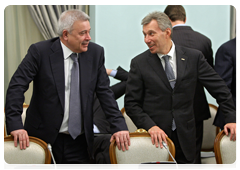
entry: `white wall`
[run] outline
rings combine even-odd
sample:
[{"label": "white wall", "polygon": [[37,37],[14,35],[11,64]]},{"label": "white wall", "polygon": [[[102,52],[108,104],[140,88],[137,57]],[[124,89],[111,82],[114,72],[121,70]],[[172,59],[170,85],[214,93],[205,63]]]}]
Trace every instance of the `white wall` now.
[{"label": "white wall", "polygon": [[[141,20],[149,13],[155,11],[164,11],[166,5],[96,5],[94,6],[90,6],[90,12],[92,31],[91,36],[92,34],[93,41],[104,47],[105,51],[105,62],[106,68],[117,68],[119,65],[125,69],[130,70],[130,60],[147,49],[147,47],[144,42],[142,31]],[[214,56],[219,46],[228,40],[229,40],[230,30],[230,5],[184,5],[187,15],[187,20],[186,24],[190,25],[195,30],[205,35],[211,39]],[[121,109],[124,105],[123,97],[117,100],[120,108]],[[207,95],[208,101],[210,103],[216,104],[215,100],[209,95]],[[111,84],[115,84],[117,81],[110,77]]]}]

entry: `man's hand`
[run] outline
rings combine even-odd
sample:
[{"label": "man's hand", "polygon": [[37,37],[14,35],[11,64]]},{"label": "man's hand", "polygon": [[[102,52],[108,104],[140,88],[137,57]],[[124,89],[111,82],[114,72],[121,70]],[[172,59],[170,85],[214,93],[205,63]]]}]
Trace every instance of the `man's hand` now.
[{"label": "man's hand", "polygon": [[29,137],[27,131],[23,129],[19,129],[19,130],[12,131],[11,134],[14,138],[14,146],[17,147],[17,144],[19,140],[20,149],[23,150],[21,149],[26,149],[26,147],[29,147]]},{"label": "man's hand", "polygon": [[114,138],[116,141],[117,146],[119,150],[125,151],[125,147],[127,151],[130,148],[127,146],[130,146],[130,140],[129,131],[120,131],[115,133],[114,133],[111,138],[110,141],[111,142],[112,142]]},{"label": "man's hand", "polygon": [[112,70],[113,69],[106,69],[107,75],[109,76]]},{"label": "man's hand", "polygon": [[158,147],[158,141],[159,143],[161,148],[163,148],[162,140],[163,141],[167,144],[167,142],[166,138],[168,137],[166,133],[161,129],[157,126],[155,126],[151,127],[148,131],[148,132],[151,136],[153,146],[155,144],[156,147]]},{"label": "man's hand", "polygon": [[228,136],[228,132],[229,134],[228,129],[230,132],[230,140],[231,140],[235,141],[236,139],[236,123],[227,123],[224,127],[224,131],[227,136]]}]

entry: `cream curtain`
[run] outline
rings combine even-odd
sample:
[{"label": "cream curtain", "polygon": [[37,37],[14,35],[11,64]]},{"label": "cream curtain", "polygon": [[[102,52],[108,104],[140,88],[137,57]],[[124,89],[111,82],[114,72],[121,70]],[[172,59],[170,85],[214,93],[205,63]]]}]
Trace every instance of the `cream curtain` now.
[{"label": "cream curtain", "polygon": [[236,8],[234,6],[230,6],[230,18],[231,16],[230,21],[230,39],[232,39],[236,37]]},{"label": "cream curtain", "polygon": [[49,39],[58,36],[56,32],[57,26],[57,22],[60,15],[63,11],[71,9],[79,9],[84,11],[84,6],[80,5],[29,5],[28,8],[31,15],[39,30],[45,39]]},{"label": "cream curtain", "polygon": [[[26,5],[10,5],[5,8],[4,13],[4,100],[5,102],[6,91],[8,87],[9,82],[13,74],[17,68],[21,61],[25,56],[30,45],[33,43],[44,40],[43,36],[41,34],[35,24],[30,14]],[[30,99],[32,91],[32,85],[30,85],[29,89],[25,94],[25,102],[29,104]]]}]

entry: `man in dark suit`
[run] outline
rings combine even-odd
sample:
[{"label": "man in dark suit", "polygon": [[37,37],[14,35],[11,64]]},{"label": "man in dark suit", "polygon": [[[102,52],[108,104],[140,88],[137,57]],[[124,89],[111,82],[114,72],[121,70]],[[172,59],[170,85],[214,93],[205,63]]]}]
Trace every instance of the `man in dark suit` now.
[{"label": "man in dark suit", "polygon": [[236,140],[236,111],[228,89],[224,82],[208,63],[206,62],[202,53],[197,50],[175,45],[171,38],[172,28],[171,23],[167,15],[161,12],[154,12],[149,14],[142,20],[144,40],[149,49],[132,59],[129,75],[127,82],[125,98],[125,108],[126,112],[138,128],[145,128],[150,134],[152,139],[152,143],[157,146],[163,147],[162,141],[166,142],[166,137],[169,137],[174,143],[176,150],[176,159],[177,163],[195,163],[196,151],[196,135],[195,118],[193,110],[193,102],[195,91],[196,83],[199,82],[208,89],[211,95],[217,99],[218,103],[222,106],[225,117],[226,124],[224,130],[227,135],[229,128],[232,140]]},{"label": "man in dark suit", "polygon": [[[190,48],[196,49],[202,52],[208,63],[213,67],[213,52],[211,46],[211,40],[207,37],[200,33],[195,31],[189,26],[185,24],[186,22],[186,13],[184,8],[180,5],[168,5],[165,9],[164,13],[168,16],[171,22],[173,28],[172,39],[175,44],[178,45]],[[196,163],[201,163],[201,151],[203,135],[203,121],[209,118],[210,118],[210,114],[209,107],[203,86],[198,82],[196,85],[196,89],[194,97],[193,107],[195,116],[196,126],[196,142],[197,152]]]},{"label": "man in dark suit", "polygon": [[[94,96],[93,113],[93,119],[95,126],[96,130],[94,132],[95,134],[93,147],[94,159],[94,163],[103,164],[110,164],[109,150],[111,133],[110,129],[110,124],[107,120],[104,112],[96,95]],[[114,94],[116,100],[125,94],[126,87],[126,83],[128,76],[128,72],[123,69],[120,65],[117,69],[118,70],[107,69],[107,75],[112,76],[116,79],[120,80],[122,82],[117,83],[110,87]]]},{"label": "man in dark suit", "polygon": [[[225,82],[230,91],[232,95],[232,98],[236,108],[236,38],[235,38],[233,39],[232,39],[220,46],[218,50],[217,51],[215,59],[215,66],[214,68],[215,70]],[[221,109],[221,106],[219,106],[217,114],[214,121],[214,125],[220,127],[222,130],[225,124],[226,124],[224,120],[224,115]]]},{"label": "man in dark suit", "polygon": [[[37,137],[52,145],[53,154],[57,163],[89,163],[89,157],[93,157],[92,147],[93,145],[93,102],[94,92],[97,95],[107,119],[111,125],[111,140],[116,139],[118,148],[123,150],[128,149],[128,145],[130,144],[129,135],[125,121],[115,101],[113,92],[109,88],[109,81],[104,64],[104,51],[102,47],[94,43],[88,42],[92,39],[89,34],[90,30],[89,16],[83,12],[78,10],[70,10],[65,12],[60,16],[58,24],[59,28],[58,30],[59,38],[55,38],[31,45],[26,56],[21,63],[11,79],[7,93],[5,110],[7,131],[14,137],[14,143],[16,147],[19,140],[20,149],[25,149],[29,144],[29,139],[28,135]],[[24,100],[24,93],[28,88],[30,81],[33,81],[33,92],[31,101],[27,111],[24,128],[21,119],[22,107]],[[74,117],[70,114],[70,110],[82,106],[76,110]],[[80,122],[69,123],[70,117],[73,122],[76,116]],[[79,84],[72,86],[71,82],[76,82],[79,78]],[[76,101],[80,101],[71,108],[71,104]],[[72,55],[79,58],[73,62]],[[78,100],[70,100],[73,95]],[[75,88],[76,91],[70,91]],[[79,76],[75,73],[78,72]]]}]

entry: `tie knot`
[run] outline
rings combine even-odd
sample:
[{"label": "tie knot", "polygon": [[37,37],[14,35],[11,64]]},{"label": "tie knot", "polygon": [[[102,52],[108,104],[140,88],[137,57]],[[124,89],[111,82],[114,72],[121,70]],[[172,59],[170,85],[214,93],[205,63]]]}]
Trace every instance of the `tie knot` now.
[{"label": "tie knot", "polygon": [[76,53],[72,53],[70,56],[71,58],[74,62],[78,62],[77,54]]},{"label": "tie knot", "polygon": [[161,57],[166,61],[164,62],[167,62],[169,61],[169,59],[170,56],[169,55],[165,55]]}]

